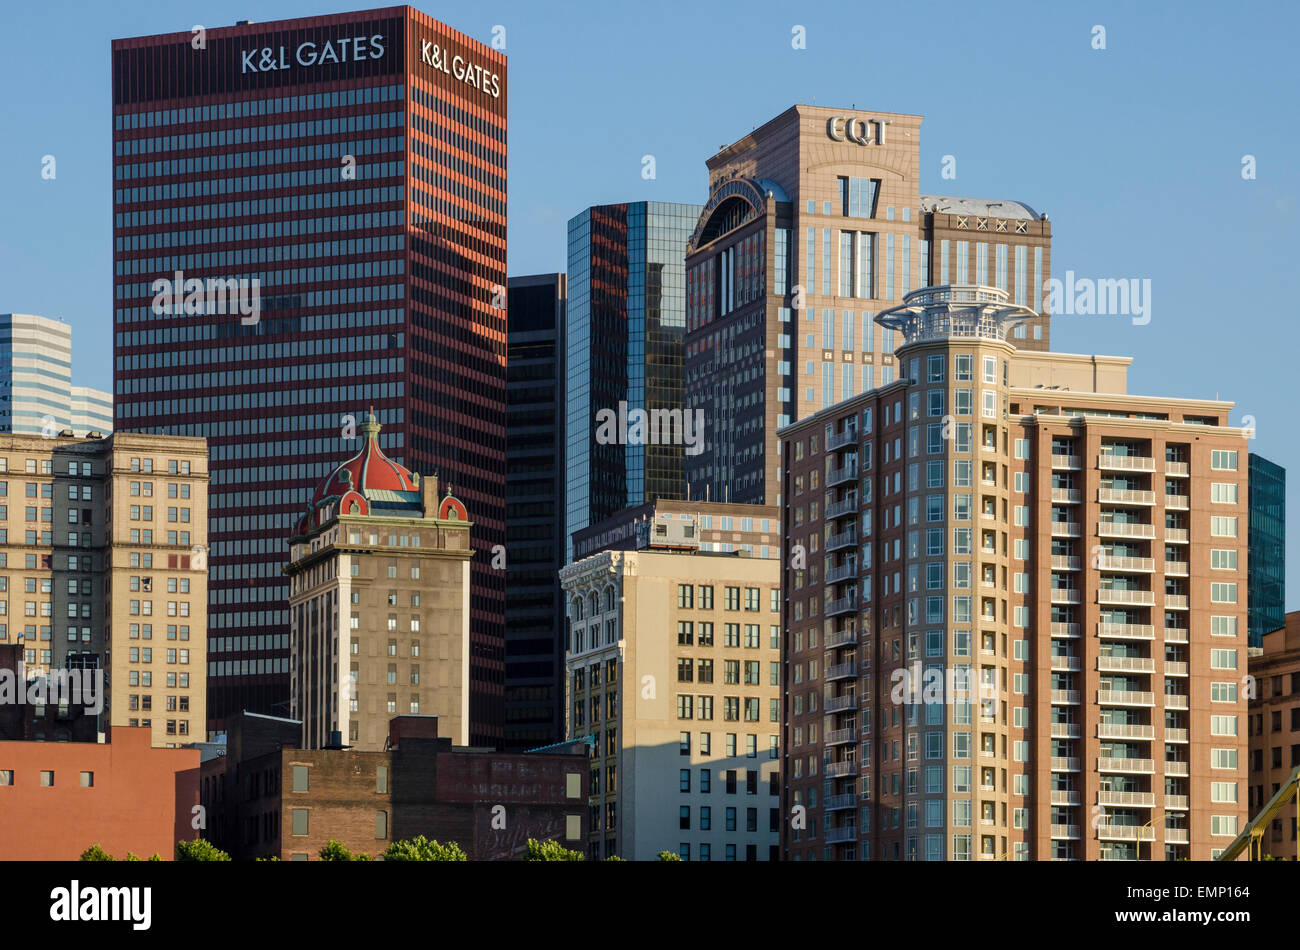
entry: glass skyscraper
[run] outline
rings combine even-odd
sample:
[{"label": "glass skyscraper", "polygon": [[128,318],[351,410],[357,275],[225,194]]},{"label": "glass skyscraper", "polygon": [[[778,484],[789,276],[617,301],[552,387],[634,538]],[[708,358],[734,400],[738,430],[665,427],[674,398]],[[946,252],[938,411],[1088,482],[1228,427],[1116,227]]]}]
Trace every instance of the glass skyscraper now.
[{"label": "glass skyscraper", "polygon": [[[321,477],[360,446],[360,426],[371,407],[382,425],[381,448],[401,465],[438,479],[473,511],[469,679],[471,742],[492,745],[502,738],[504,574],[491,563],[504,538],[506,378],[506,68],[504,55],[405,6],[386,9],[121,40],[113,42],[115,385],[118,428],[208,437],[211,455],[209,729],[240,710],[287,715],[290,669],[287,584],[282,574],[292,527]],[[363,706],[398,702],[377,692],[357,698]]]},{"label": "glass skyscraper", "polygon": [[1250,647],[1262,647],[1264,634],[1285,626],[1285,469],[1252,452],[1249,456],[1249,484],[1248,623]]},{"label": "glass skyscraper", "polygon": [[[604,519],[626,507],[685,496],[682,444],[644,444],[632,425],[622,425],[633,411],[682,410],[685,318],[684,259],[686,247],[702,206],[652,201],[590,207],[568,222],[569,303],[566,348],[566,561],[572,560],[572,533]],[[603,409],[618,415],[616,439],[598,439],[597,416]]]}]

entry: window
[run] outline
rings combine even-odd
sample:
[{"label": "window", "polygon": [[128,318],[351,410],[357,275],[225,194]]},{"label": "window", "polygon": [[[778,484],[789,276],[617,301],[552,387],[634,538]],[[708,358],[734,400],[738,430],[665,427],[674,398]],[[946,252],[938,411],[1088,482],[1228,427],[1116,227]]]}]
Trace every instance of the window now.
[{"label": "window", "polygon": [[292,768],[292,778],[293,784],[291,789],[295,792],[305,792],[309,791],[309,767],[302,765],[294,765]]},{"label": "window", "polygon": [[1215,470],[1227,470],[1236,471],[1238,468],[1238,452],[1235,450],[1212,450],[1211,455],[1211,468]]},{"label": "window", "polygon": [[94,771],[80,771],[80,787],[94,787]]},{"label": "window", "polygon": [[40,773],[40,783],[42,787],[54,787],[54,772],[51,770],[42,770]]}]

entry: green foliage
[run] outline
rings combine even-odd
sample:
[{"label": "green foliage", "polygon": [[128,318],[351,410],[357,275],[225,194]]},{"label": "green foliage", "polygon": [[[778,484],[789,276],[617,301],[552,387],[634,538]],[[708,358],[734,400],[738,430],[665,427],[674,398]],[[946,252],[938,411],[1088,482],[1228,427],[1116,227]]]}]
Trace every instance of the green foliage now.
[{"label": "green foliage", "polygon": [[624,862],[626,860],[616,855],[611,855],[603,860],[607,862],[611,861]]},{"label": "green foliage", "polygon": [[677,854],[667,850],[665,850],[658,853],[658,861],[665,862],[675,861],[679,862],[683,859]]},{"label": "green foliage", "polygon": [[103,849],[99,844],[94,844],[80,855],[80,861],[86,862],[99,861],[115,861],[114,857]]},{"label": "green foliage", "polygon": [[230,861],[230,855],[203,839],[177,842],[175,852],[175,860],[179,862],[218,861]]},{"label": "green foliage", "polygon": [[337,840],[331,838],[326,846],[322,847],[319,852],[319,856],[322,861],[367,861],[371,860],[370,856],[364,853],[353,853]]},{"label": "green foliage", "polygon": [[521,860],[528,861],[584,861],[586,856],[579,852],[565,848],[553,839],[543,842],[530,838],[527,843],[527,851]]},{"label": "green foliage", "polygon": [[467,855],[456,842],[441,843],[421,835],[413,838],[392,842],[381,856],[384,861],[468,861]]},{"label": "green foliage", "polygon": [[128,851],[124,860],[130,862],[134,861],[137,862],[141,861],[141,858],[132,852]]}]

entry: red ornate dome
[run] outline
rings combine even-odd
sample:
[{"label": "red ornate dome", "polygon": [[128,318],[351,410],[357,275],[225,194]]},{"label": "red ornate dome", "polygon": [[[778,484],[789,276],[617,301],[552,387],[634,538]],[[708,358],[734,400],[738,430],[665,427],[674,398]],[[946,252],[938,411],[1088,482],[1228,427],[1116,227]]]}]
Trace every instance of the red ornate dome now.
[{"label": "red ornate dome", "polygon": [[378,435],[381,428],[372,411],[361,427],[363,446],[357,454],[335,468],[316,488],[304,514],[297,523],[295,535],[302,536],[337,515],[393,515],[401,517],[423,517],[424,501],[420,477],[386,456],[378,444]]}]

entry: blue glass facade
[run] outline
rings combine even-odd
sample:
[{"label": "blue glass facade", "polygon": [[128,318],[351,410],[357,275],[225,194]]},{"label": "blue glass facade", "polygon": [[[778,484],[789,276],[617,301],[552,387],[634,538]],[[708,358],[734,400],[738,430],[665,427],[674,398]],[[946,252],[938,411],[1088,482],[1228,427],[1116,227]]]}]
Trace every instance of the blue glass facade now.
[{"label": "blue glass facade", "polygon": [[1285,469],[1252,452],[1249,457],[1248,629],[1250,647],[1261,647],[1264,634],[1285,626]]}]

